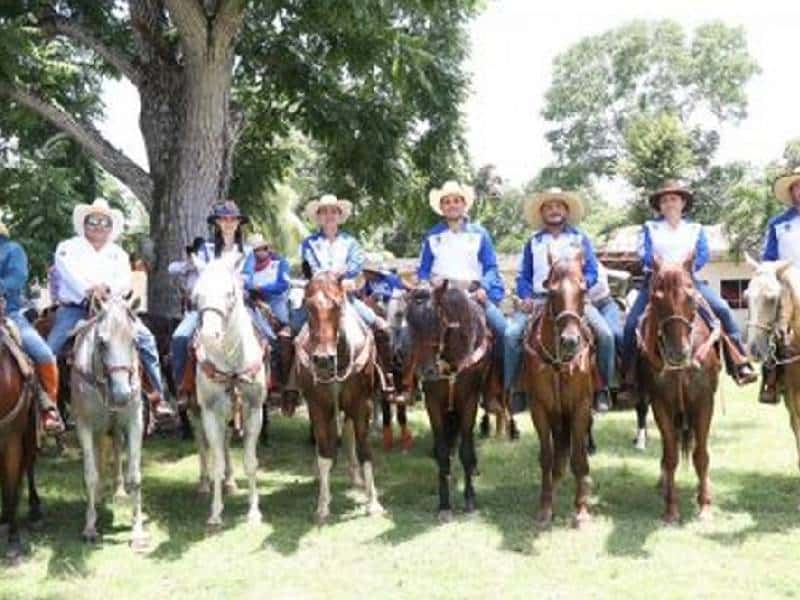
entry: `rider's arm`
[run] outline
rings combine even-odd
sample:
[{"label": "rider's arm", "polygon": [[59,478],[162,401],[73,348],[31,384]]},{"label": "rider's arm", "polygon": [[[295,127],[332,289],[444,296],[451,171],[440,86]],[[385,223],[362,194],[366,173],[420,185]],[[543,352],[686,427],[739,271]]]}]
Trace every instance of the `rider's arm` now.
[{"label": "rider's arm", "polygon": [[81,250],[76,237],[59,243],[55,255],[55,269],[57,273],[59,299],[71,302],[79,302],[86,298],[89,290],[95,283],[89,272],[91,268],[91,263]]},{"label": "rider's arm", "polygon": [[113,254],[112,258],[113,264],[113,268],[111,273],[109,273],[109,280],[104,282],[110,287],[112,297],[127,294],[133,287],[133,277],[128,254],[118,246],[113,249]]},{"label": "rider's arm", "polygon": [[516,290],[517,296],[521,299],[527,299],[533,297],[532,281],[533,283],[533,260],[530,239],[525,245],[522,254],[519,271],[516,280]]},{"label": "rider's arm", "polygon": [[357,241],[353,237],[349,241],[349,246],[346,261],[346,267],[345,278],[352,279],[358,276],[362,271],[365,258],[362,250]]},{"label": "rider's arm", "polygon": [[586,234],[582,234],[582,248],[584,256],[584,260],[583,273],[587,288],[588,289],[594,286],[598,280],[598,272],[599,268],[597,259],[594,250],[590,241]]},{"label": "rider's arm", "polygon": [[651,271],[653,266],[653,256],[652,241],[648,227],[644,224],[643,224],[640,231],[638,239],[638,252],[645,271]]},{"label": "rider's arm", "polygon": [[710,253],[707,238],[705,232],[705,228],[701,226],[696,245],[695,251],[694,268],[694,272],[697,272],[703,268],[708,262]]},{"label": "rider's arm", "polygon": [[775,261],[779,260],[778,247],[778,243],[775,226],[772,221],[768,226],[767,234],[761,258],[762,261]]},{"label": "rider's arm", "polygon": [[2,277],[0,277],[0,293],[7,292],[16,293],[23,289],[27,281],[29,273],[27,257],[22,247],[16,243],[10,243],[8,253],[6,259],[4,272]]},{"label": "rider's arm", "polygon": [[429,237],[426,235],[425,239],[423,240],[419,265],[417,271],[417,278],[421,281],[430,279],[433,262],[433,254],[430,248]]},{"label": "rider's arm", "polygon": [[262,294],[270,296],[277,296],[286,292],[290,286],[289,270],[290,270],[288,262],[285,258],[281,257],[279,260],[279,264],[275,281],[259,288],[259,290]]},{"label": "rider's arm", "polygon": [[481,244],[478,257],[483,269],[481,285],[486,291],[487,295],[491,301],[497,303],[503,299],[505,291],[503,282],[499,272],[496,255],[492,242],[487,232],[485,230],[481,232]]}]

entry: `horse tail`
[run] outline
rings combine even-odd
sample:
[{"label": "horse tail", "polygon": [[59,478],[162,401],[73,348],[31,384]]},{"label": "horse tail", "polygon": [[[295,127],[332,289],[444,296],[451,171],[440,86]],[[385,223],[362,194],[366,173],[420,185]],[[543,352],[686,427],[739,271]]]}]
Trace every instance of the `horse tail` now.
[{"label": "horse tail", "polygon": [[459,430],[459,425],[458,414],[454,411],[449,411],[445,417],[445,433],[448,446],[452,452],[455,445]]}]

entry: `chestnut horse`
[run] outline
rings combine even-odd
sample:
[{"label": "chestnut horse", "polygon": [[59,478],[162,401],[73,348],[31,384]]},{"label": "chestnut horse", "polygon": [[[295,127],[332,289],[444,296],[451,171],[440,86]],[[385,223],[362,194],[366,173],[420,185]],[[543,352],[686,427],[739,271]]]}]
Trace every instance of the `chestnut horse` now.
[{"label": "chestnut horse", "polygon": [[586,284],[583,275],[583,257],[580,251],[573,256],[555,259],[549,255],[550,271],[544,286],[550,293],[541,312],[537,315],[525,337],[525,354],[521,379],[523,388],[531,396],[530,411],[540,442],[541,491],[537,519],[542,526],[552,522],[554,488],[564,474],[568,457],[576,483],[574,524],[579,527],[590,520],[588,505],[590,486],[587,442],[590,431],[592,403],[595,379],[593,337],[584,317]]},{"label": "chestnut horse", "polygon": [[445,280],[431,289],[422,287],[412,291],[407,316],[411,341],[411,367],[422,382],[426,407],[433,432],[435,455],[438,466],[439,500],[438,514],[441,521],[452,520],[449,484],[451,454],[460,435],[459,454],[465,476],[465,512],[472,513],[477,508],[472,476],[476,475],[477,461],[473,433],[480,395],[485,383],[491,358],[491,337],[482,308],[456,283]]},{"label": "chestnut horse", "polygon": [[2,512],[0,516],[0,526],[8,528],[8,544],[5,557],[14,563],[23,555],[16,514],[22,487],[23,476],[27,474],[29,498],[29,515],[31,520],[38,521],[42,518],[41,503],[35,486],[34,469],[37,446],[35,408],[35,379],[26,357],[20,355],[21,350],[4,324],[3,301],[0,297],[0,482],[2,486]]},{"label": "chestnut horse", "polygon": [[320,487],[316,515],[318,523],[324,523],[330,515],[330,475],[337,449],[340,412],[344,414],[349,429],[344,441],[348,444],[349,472],[354,485],[363,485],[367,496],[367,514],[378,514],[382,511],[374,481],[372,453],[368,435],[372,408],[372,399],[377,387],[377,374],[375,370],[376,346],[370,329],[364,324],[347,298],[342,287],[342,278],[323,270],[312,277],[305,289],[305,303],[308,313],[308,323],[296,338],[295,345],[298,383],[306,399],[315,439]]},{"label": "chestnut horse", "polygon": [[637,367],[638,379],[650,401],[662,440],[661,485],[666,505],[662,520],[669,525],[679,520],[678,496],[675,480],[675,471],[679,461],[679,447],[686,461],[690,451],[699,482],[697,499],[700,519],[711,518],[711,495],[709,469],[708,436],[714,408],[714,397],[719,380],[720,360],[715,345],[720,335],[719,328],[710,329],[697,310],[697,294],[693,285],[692,272],[694,257],[693,253],[681,264],[664,264],[657,256],[651,277],[649,302],[637,331],[640,356]]}]

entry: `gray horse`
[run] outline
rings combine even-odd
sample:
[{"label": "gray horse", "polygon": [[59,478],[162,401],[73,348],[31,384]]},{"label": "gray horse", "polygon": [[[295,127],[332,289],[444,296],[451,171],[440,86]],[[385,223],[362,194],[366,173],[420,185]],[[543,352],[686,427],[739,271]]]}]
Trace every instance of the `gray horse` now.
[{"label": "gray horse", "polygon": [[222,258],[205,265],[193,290],[193,302],[198,311],[196,392],[203,428],[194,427],[199,436],[198,445],[202,467],[208,461],[205,452],[210,453],[213,488],[212,505],[208,525],[219,526],[222,522],[222,482],[226,475],[226,459],[229,437],[228,424],[232,418],[236,426],[244,430],[244,468],[249,481],[249,503],[248,522],[252,524],[261,522],[256,478],[257,465],[256,447],[263,420],[262,408],[266,397],[266,371],[263,361],[263,353],[244,303],[239,271],[241,262]]},{"label": "gray horse", "polygon": [[137,550],[146,547],[146,535],[144,531],[141,495],[141,454],[144,425],[138,355],[135,344],[135,328],[136,318],[133,307],[126,299],[115,297],[105,301],[93,299],[89,319],[76,327],[71,382],[72,411],[76,420],[78,438],[82,449],[87,500],[86,521],[83,536],[86,541],[95,542],[98,536],[96,504],[100,495],[101,473],[105,462],[104,452],[110,435],[113,451],[114,477],[119,479],[122,467],[120,455],[124,444],[127,451],[127,472],[124,478],[124,490],[133,497],[132,547]]}]

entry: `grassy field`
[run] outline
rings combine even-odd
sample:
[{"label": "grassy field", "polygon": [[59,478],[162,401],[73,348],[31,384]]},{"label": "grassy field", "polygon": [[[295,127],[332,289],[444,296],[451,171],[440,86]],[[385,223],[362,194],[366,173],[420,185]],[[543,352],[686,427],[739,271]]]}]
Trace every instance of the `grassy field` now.
[{"label": "grassy field", "polygon": [[[436,521],[436,478],[426,417],[420,406],[412,415],[418,445],[407,455],[376,450],[377,481],[386,516],[366,517],[361,507],[362,495],[348,488],[343,461],[335,467],[332,523],[320,529],[313,524],[316,491],[305,419],[274,417],[270,445],[261,448],[260,489],[264,523],[256,528],[245,525],[246,499],[243,493],[227,500],[223,530],[210,535],[205,528],[209,502],[195,494],[197,463],[191,443],[164,439],[149,440],[145,448],[144,495],[151,550],[137,555],[128,548],[130,511],[125,502],[101,510],[102,544],[87,547],[80,539],[84,508],[79,452],[73,447],[62,458],[42,458],[38,477],[48,514],[41,531],[24,533],[31,553],[21,567],[0,566],[0,597],[5,598],[271,598],[375,597],[384,598],[533,598],[704,597],[742,598],[793,597],[800,593],[800,524],[797,455],[785,408],[757,405],[754,386],[742,391],[725,381],[725,403],[718,403],[711,444],[715,510],[712,523],[695,520],[693,469],[679,468],[683,524],[666,528],[658,521],[663,504],[655,489],[661,445],[653,424],[649,451],[640,454],[631,448],[634,413],[614,413],[597,420],[598,454],[591,459],[593,523],[585,530],[573,530],[570,522],[573,481],[569,477],[560,488],[554,526],[540,531],[533,521],[538,495],[538,443],[527,414],[517,416],[523,435],[517,443],[490,439],[479,443],[478,516],[463,516],[460,490],[455,496],[456,520],[443,526]],[[241,475],[241,451],[236,449],[237,471]]]}]

